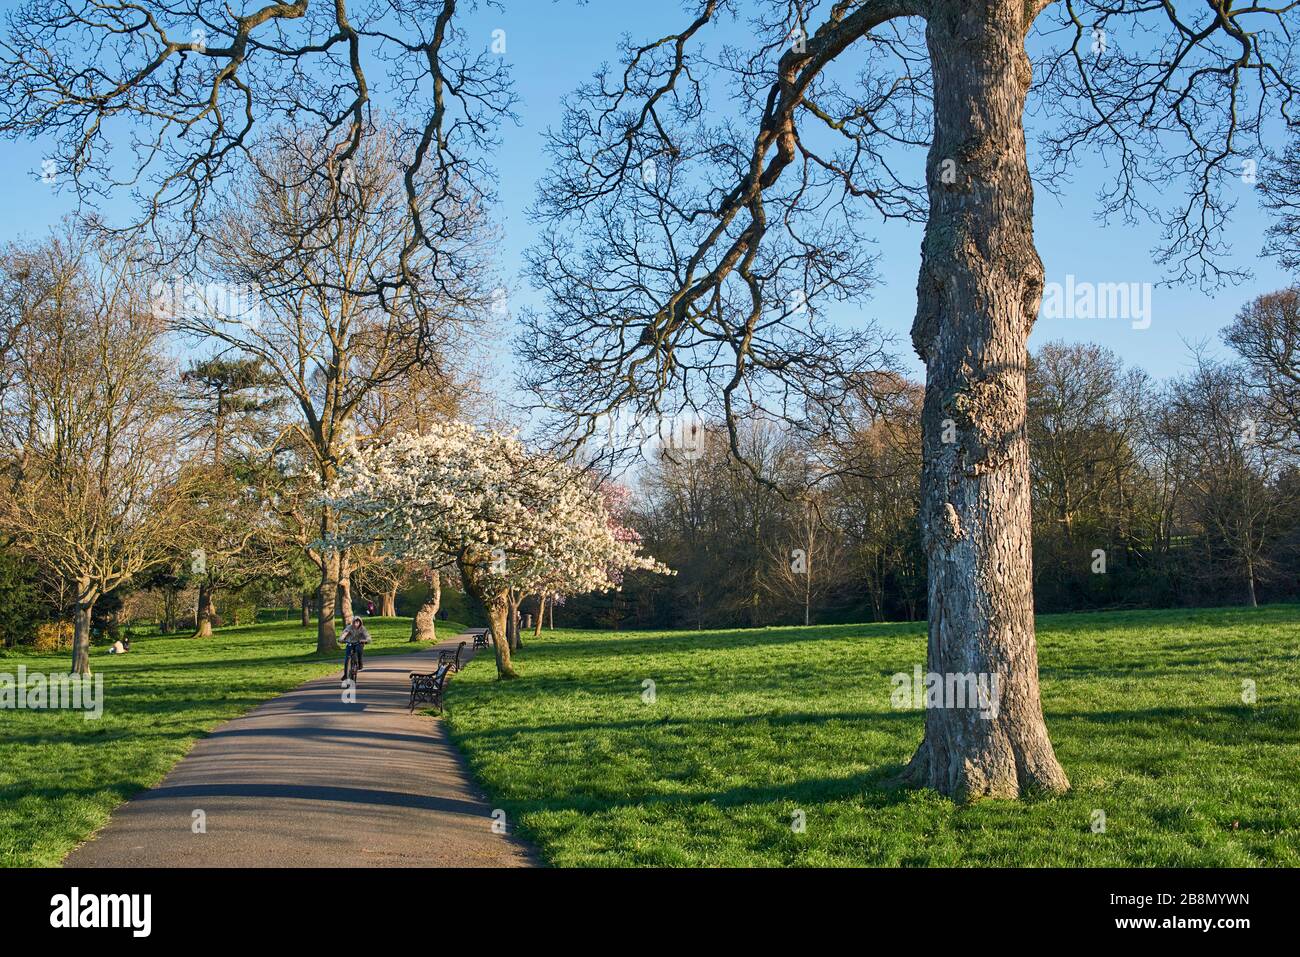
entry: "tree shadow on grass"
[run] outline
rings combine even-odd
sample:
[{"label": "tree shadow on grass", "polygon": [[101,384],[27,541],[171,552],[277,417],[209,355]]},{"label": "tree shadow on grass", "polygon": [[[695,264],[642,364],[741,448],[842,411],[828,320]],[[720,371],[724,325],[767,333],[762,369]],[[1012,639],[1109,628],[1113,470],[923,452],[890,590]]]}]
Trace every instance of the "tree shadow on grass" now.
[{"label": "tree shadow on grass", "polygon": [[1079,633],[1101,634],[1106,632],[1139,630],[1152,628],[1172,632],[1191,623],[1222,627],[1294,624],[1300,623],[1300,603],[1274,603],[1254,609],[1231,607],[1160,609],[1135,609],[1124,611],[1100,611],[1042,615],[1036,618],[1036,630],[1049,639],[1059,635],[1073,635]]},{"label": "tree shadow on grass", "polygon": [[748,725],[762,724],[779,728],[826,724],[831,722],[862,723],[883,721],[920,722],[922,712],[900,710],[886,712],[768,712],[730,717],[687,718],[664,715],[656,718],[611,722],[607,721],[567,722],[559,724],[499,727],[484,731],[461,731],[453,729],[452,735],[457,744],[489,742],[529,735],[572,735],[590,732],[605,733],[621,731],[651,731],[698,726],[716,727],[720,730],[741,728]]},{"label": "tree shadow on grass", "polygon": [[1260,659],[1248,657],[1207,659],[1204,655],[1198,657],[1162,660],[1159,664],[1142,663],[1126,664],[1108,663],[1104,664],[1082,663],[1060,664],[1040,664],[1040,678],[1047,681],[1090,681],[1100,679],[1123,679],[1136,678],[1149,679],[1159,677],[1180,678],[1190,672],[1201,674],[1213,674],[1215,669],[1220,669],[1225,673],[1231,673],[1243,664],[1259,665]]},{"label": "tree shadow on grass", "polygon": [[[601,785],[591,786],[574,777],[571,789],[551,789],[544,796],[520,798],[498,795],[498,801],[514,816],[533,813],[574,811],[586,814],[600,814],[624,808],[674,808],[708,804],[723,808],[789,802],[808,805],[852,799],[874,808],[908,801],[911,789],[899,781],[905,765],[887,760],[872,769],[842,776],[812,774],[791,782],[743,784],[719,790],[704,783],[689,787],[700,763],[710,764],[710,755],[696,753],[682,757],[679,734],[698,735],[700,727],[708,727],[718,748],[731,749],[735,730],[748,728],[771,753],[761,760],[765,776],[782,763],[779,755],[797,756],[822,727],[855,723],[880,729],[887,722],[890,741],[874,743],[877,750],[909,756],[920,738],[920,712],[905,711],[882,713],[836,711],[771,713],[723,718],[664,718],[649,720],[569,722],[529,727],[515,726],[465,733],[452,732],[452,742],[468,751],[472,767],[478,755],[508,753],[511,746],[519,746],[522,754],[553,750],[561,762],[572,762],[579,777],[584,766],[601,759],[598,753],[573,749],[572,743],[593,732],[606,735],[601,752],[635,752],[655,772],[633,789],[601,793]],[[478,779],[491,787],[491,769],[476,768]],[[669,787],[656,789],[656,781]]]},{"label": "tree shadow on grass", "polygon": [[548,660],[557,661],[593,656],[606,657],[612,650],[624,655],[646,653],[660,654],[813,643],[820,641],[862,639],[916,639],[924,636],[924,623],[904,622],[802,627],[798,626],[761,629],[738,629],[689,633],[689,638],[678,632],[615,632],[601,638],[577,638],[548,643],[544,637],[537,642],[546,651]]},{"label": "tree shadow on grass", "polygon": [[43,804],[52,804],[69,799],[81,801],[105,794],[112,795],[115,800],[105,808],[120,804],[147,791],[153,784],[143,779],[122,779],[83,787],[49,786],[0,788],[0,800],[9,806],[20,799],[34,799]]},{"label": "tree shadow on grass", "polygon": [[1164,741],[1191,739],[1222,746],[1239,747],[1249,744],[1300,744],[1300,708],[1293,705],[1269,707],[1239,705],[1188,707],[1168,706],[1129,710],[1091,711],[1047,711],[1046,716],[1050,728],[1065,734],[1072,733],[1070,725],[1062,723],[1079,721],[1094,725],[1137,725],[1125,730],[1125,736]]},{"label": "tree shadow on grass", "polygon": [[204,736],[201,731],[187,730],[166,731],[156,730],[142,730],[129,726],[120,726],[112,728],[89,728],[84,732],[59,733],[55,732],[7,735],[4,740],[5,744],[40,747],[65,744],[76,745],[106,745],[121,741],[129,741],[195,738]]},{"label": "tree shadow on grass", "polygon": [[856,800],[872,808],[881,808],[908,802],[917,789],[901,785],[899,781],[905,764],[887,763],[867,771],[843,777],[806,778],[783,784],[742,786],[717,790],[700,790],[685,792],[654,792],[631,795],[610,796],[578,795],[521,800],[502,798],[497,802],[514,818],[535,813],[575,812],[585,815],[596,815],[628,808],[663,809],[686,808],[707,804],[720,809],[734,809],[748,806],[781,805],[810,806],[844,800]]}]

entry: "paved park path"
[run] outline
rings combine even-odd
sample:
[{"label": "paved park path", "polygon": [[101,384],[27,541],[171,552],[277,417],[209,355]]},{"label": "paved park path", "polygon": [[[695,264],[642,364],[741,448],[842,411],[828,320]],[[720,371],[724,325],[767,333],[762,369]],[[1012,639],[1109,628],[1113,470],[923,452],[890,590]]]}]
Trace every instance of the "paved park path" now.
[{"label": "paved park path", "polygon": [[[410,671],[434,671],[438,651],[473,638],[468,633],[411,654],[367,656],[353,704],[343,702],[338,671],[271,700],[214,730],[168,773],[160,785],[123,804],[94,838],[72,851],[63,864],[73,867],[423,866],[427,867],[526,866],[537,864],[529,847],[493,831],[492,807],[473,783],[441,720],[408,711]],[[195,811],[203,811],[207,833],[194,833]]]}]

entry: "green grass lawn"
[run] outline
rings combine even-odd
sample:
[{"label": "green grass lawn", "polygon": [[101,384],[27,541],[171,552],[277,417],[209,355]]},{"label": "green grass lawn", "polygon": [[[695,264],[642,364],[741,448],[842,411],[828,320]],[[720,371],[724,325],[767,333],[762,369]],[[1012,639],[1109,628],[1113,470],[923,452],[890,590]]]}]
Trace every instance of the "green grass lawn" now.
[{"label": "green grass lawn", "polygon": [[[558,632],[530,642],[518,657],[521,681],[496,683],[490,656],[479,656],[451,686],[448,720],[477,777],[518,828],[555,865],[918,865],[1215,866],[1300,865],[1300,605],[1246,610],[1199,610],[1046,616],[1039,623],[1043,699],[1051,736],[1074,787],[1068,796],[1020,802],[992,801],[962,807],[929,792],[888,787],[921,738],[922,712],[892,710],[890,676],[924,660],[923,626],[894,624],[675,633]],[[656,703],[642,702],[644,679],[656,682]],[[1256,682],[1257,702],[1242,703],[1245,679]],[[1107,815],[1104,834],[1090,828],[1094,809]],[[791,826],[798,811],[806,823],[801,834]]]},{"label": "green grass lawn", "polygon": [[[303,630],[297,622],[281,622],[220,629],[209,640],[159,636],[134,639],[128,656],[110,656],[102,646],[92,651],[92,669],[104,675],[104,713],[101,719],[88,721],[78,712],[0,710],[0,867],[56,865],[69,850],[104,824],[113,808],[143,789],[154,786],[197,740],[217,725],[302,682],[341,668],[341,656],[323,660],[315,654],[315,629]],[[409,618],[366,619],[374,640],[366,655],[409,652]],[[70,655],[42,656],[19,651],[0,652],[0,671],[15,675],[20,664],[32,672],[67,672]],[[465,629],[460,623],[438,622],[439,637],[450,637]]]}]

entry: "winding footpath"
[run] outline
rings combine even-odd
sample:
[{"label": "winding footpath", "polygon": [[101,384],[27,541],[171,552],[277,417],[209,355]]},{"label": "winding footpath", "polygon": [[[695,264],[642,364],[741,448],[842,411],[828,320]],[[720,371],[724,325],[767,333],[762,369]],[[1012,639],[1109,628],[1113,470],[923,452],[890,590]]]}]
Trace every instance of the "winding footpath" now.
[{"label": "winding footpath", "polygon": [[368,866],[474,867],[535,866],[538,860],[525,844],[494,831],[493,809],[471,779],[441,720],[408,711],[410,671],[434,671],[438,651],[473,639],[470,632],[415,653],[368,657],[353,703],[344,702],[337,671],[273,699],[203,737],[158,785],[118,807],[102,831],[67,855],[65,867],[152,867]]}]

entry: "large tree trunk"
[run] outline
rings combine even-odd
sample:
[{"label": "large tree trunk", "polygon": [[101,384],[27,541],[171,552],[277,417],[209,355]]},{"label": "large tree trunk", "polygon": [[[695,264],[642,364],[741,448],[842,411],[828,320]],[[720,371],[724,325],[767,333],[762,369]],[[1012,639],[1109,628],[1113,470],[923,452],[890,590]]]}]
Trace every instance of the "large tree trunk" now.
[{"label": "large tree trunk", "polygon": [[547,602],[545,595],[537,595],[537,612],[534,624],[533,633],[533,637],[540,637],[543,625],[543,619],[546,612]]},{"label": "large tree trunk", "polygon": [[489,594],[475,581],[472,572],[472,566],[462,557],[457,563],[465,592],[479,601],[486,609],[495,652],[499,680],[507,680],[519,677],[512,666],[507,623],[509,617],[510,607],[508,590]]},{"label": "large tree trunk", "polygon": [[349,552],[345,549],[340,552],[339,560],[338,583],[338,603],[335,615],[346,622],[350,622],[354,614],[351,589],[351,565]]},{"label": "large tree trunk", "polygon": [[430,581],[430,593],[428,599],[422,604],[412,622],[411,642],[426,641],[436,641],[436,618],[440,607],[441,591],[441,574],[439,570],[433,569]]},{"label": "large tree trunk", "polygon": [[483,600],[488,612],[489,627],[492,634],[499,680],[506,680],[518,677],[512,666],[510,642],[508,635],[508,621],[510,614],[510,604],[506,593]]},{"label": "large tree trunk", "polygon": [[1258,607],[1256,588],[1256,577],[1253,562],[1248,561],[1246,568],[1246,577],[1248,588],[1248,606],[1252,608]]},{"label": "large tree trunk", "polygon": [[[1041,300],[1044,272],[1032,236],[1033,193],[1026,160],[1022,110],[1032,73],[1023,45],[1025,4],[1008,0],[938,4],[926,27],[933,72],[935,128],[927,169],[931,207],[924,240],[913,342],[927,369],[921,521],[929,565],[928,672],[997,676],[995,707],[927,707],[924,738],[907,771],[911,780],[957,798],[1014,797],[1033,791],[1064,792],[1069,783],[1053,752],[1041,709],[1033,613],[1029,474],[1026,433],[1026,341]],[[957,441],[943,442],[945,419],[955,424]]]},{"label": "large tree trunk", "polygon": [[311,623],[312,596],[308,594],[304,594],[301,599],[301,626],[304,628],[309,628]]},{"label": "large tree trunk", "polygon": [[74,634],[72,648],[72,673],[82,675],[91,675],[90,656],[91,622],[93,608],[98,596],[88,583],[79,583],[74,622]]},{"label": "large tree trunk", "polygon": [[199,587],[196,615],[196,633],[192,636],[196,638],[209,637],[213,634],[212,618],[215,613],[214,604],[214,590],[208,582],[202,582]]},{"label": "large tree trunk", "polygon": [[380,615],[384,617],[396,617],[396,608],[395,603],[398,587],[394,584],[389,589],[384,591],[381,598],[381,604]]},{"label": "large tree trunk", "polygon": [[[321,555],[322,574],[317,596],[317,651],[321,653],[332,653],[338,650],[335,620],[335,609],[338,587],[338,554],[326,548]],[[323,532],[332,525],[332,519],[328,518],[322,520]]]},{"label": "large tree trunk", "polygon": [[163,619],[160,625],[160,629],[163,634],[170,634],[176,629],[176,616],[177,594],[176,590],[171,588],[165,588],[164,593]]},{"label": "large tree trunk", "polygon": [[514,591],[509,591],[507,600],[509,612],[507,625],[508,641],[512,652],[520,649],[522,645],[520,634],[520,601]]}]

